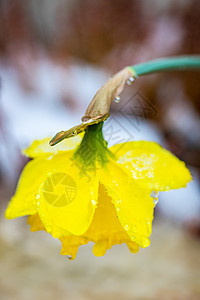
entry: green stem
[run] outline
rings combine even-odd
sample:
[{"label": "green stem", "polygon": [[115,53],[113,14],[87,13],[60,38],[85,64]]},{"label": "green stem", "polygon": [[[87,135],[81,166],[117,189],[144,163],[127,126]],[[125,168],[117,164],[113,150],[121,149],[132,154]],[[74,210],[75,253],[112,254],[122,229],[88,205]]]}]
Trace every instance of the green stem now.
[{"label": "green stem", "polygon": [[[82,142],[80,146],[75,153],[75,157],[79,157],[86,164],[87,160],[89,165],[93,165],[98,157],[102,164],[103,160],[101,157],[106,157],[107,146],[103,138],[102,132],[102,122],[106,119],[109,114],[110,105],[113,99],[112,95],[117,91],[120,93],[123,89],[127,79],[127,75],[120,71],[108,81],[109,84],[106,83],[96,94],[92,101],[87,108],[91,109],[97,109],[93,113],[93,120],[92,124],[97,124],[94,125],[83,123],[70,129],[70,130],[60,132],[55,135],[50,142],[51,147],[64,139],[74,136],[83,131],[86,131],[85,135]],[[133,78],[142,75],[164,71],[173,70],[200,69],[200,55],[192,55],[190,56],[182,56],[176,57],[162,58],[131,66],[127,67],[132,71],[127,74],[131,73]],[[99,100],[101,103],[101,94],[104,100],[103,105],[99,105]],[[120,81],[115,79],[120,76]],[[131,76],[128,81],[132,82]],[[101,125],[97,126],[98,121]],[[121,71],[126,70],[127,68]]]},{"label": "green stem", "polygon": [[200,56],[179,56],[181,57],[162,58],[135,65],[128,67],[131,68],[134,72],[137,77],[138,76],[157,72],[171,70],[175,70],[196,69],[200,69]]}]

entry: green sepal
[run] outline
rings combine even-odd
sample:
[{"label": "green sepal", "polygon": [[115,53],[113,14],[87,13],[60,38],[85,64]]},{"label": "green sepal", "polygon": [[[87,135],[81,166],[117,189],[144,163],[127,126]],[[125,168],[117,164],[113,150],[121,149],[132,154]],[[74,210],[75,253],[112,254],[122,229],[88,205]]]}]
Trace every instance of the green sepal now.
[{"label": "green sepal", "polygon": [[81,169],[83,173],[87,172],[89,170],[94,170],[94,171],[99,168],[97,167],[102,167],[106,164],[109,159],[110,158],[114,158],[114,156],[109,150],[107,147],[107,143],[108,144],[105,140],[103,136],[102,128],[103,126],[103,122],[100,122],[100,123],[93,125],[88,126],[85,131],[85,134],[81,143],[78,147],[73,157],[73,158],[76,162],[76,163]]}]

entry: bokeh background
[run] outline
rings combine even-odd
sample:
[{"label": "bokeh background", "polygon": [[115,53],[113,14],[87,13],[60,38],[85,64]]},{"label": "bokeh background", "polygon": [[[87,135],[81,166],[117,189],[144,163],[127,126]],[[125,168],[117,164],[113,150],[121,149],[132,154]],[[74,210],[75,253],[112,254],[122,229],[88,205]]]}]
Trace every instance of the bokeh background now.
[{"label": "bokeh background", "polygon": [[186,188],[160,194],[160,200],[156,207],[151,246],[134,255],[129,252],[125,245],[115,246],[102,258],[95,258],[92,253],[92,245],[80,248],[75,262],[70,261],[64,256],[60,256],[60,242],[42,232],[30,233],[25,217],[14,220],[5,220],[4,212],[10,198],[14,193],[17,181],[27,159],[20,152],[33,141],[47,136],[51,137],[58,131],[66,129],[78,124],[88,104],[97,90],[107,78],[125,66],[160,57],[189,54],[200,54],[200,2],[196,0],[70,0],[0,0],[0,203],[0,300],[17,299],[78,299],[178,299],[200,299],[200,189],[199,185],[200,167],[200,73],[196,71],[163,73],[141,77],[131,86],[126,87],[119,104],[113,103],[111,116],[104,126],[105,137],[110,144],[122,141],[143,139],[157,141],[187,163],[193,176],[193,180]]}]

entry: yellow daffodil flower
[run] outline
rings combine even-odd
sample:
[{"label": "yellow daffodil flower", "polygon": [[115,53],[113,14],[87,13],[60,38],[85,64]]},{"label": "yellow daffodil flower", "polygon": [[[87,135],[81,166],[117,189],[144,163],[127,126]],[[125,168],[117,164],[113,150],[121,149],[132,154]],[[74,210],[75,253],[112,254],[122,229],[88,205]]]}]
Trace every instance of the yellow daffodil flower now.
[{"label": "yellow daffodil flower", "polygon": [[103,123],[109,116],[110,105],[123,90],[126,82],[130,84],[140,75],[163,70],[191,68],[200,68],[200,57],[189,57],[162,59],[124,68],[107,81],[104,85],[95,95],[82,118],[82,123],[66,131],[62,131],[55,135],[50,142],[51,148],[48,143],[49,139],[34,142],[24,153],[32,159],[25,167],[20,178],[16,192],[8,206],[5,215],[7,219],[28,215],[28,222],[31,226],[31,231],[44,230],[60,240],[62,244],[61,254],[68,255],[71,259],[75,259],[79,245],[85,245],[90,241],[94,242],[93,252],[97,256],[105,255],[106,250],[117,244],[126,243],[131,252],[136,253],[140,247],[146,248],[151,244],[149,238],[151,234],[154,209],[157,201],[157,195],[159,191],[166,191],[183,187],[191,180],[191,175],[184,163],[156,143],[143,141],[118,144],[108,149],[107,144],[103,137],[102,129]]},{"label": "yellow daffodil flower", "polygon": [[102,123],[87,126],[85,134],[82,133],[70,139],[66,139],[61,143],[51,148],[48,144],[48,139],[36,141],[25,151],[26,155],[32,158],[25,167],[18,184],[17,190],[6,211],[6,218],[10,219],[22,216],[29,215],[28,220],[32,231],[44,230],[60,240],[62,244],[61,254],[68,255],[71,259],[75,258],[80,245],[86,244],[90,241],[94,242],[93,253],[97,256],[105,255],[106,250],[117,244],[126,243],[131,252],[135,253],[142,247],[147,247],[151,244],[149,238],[151,234],[155,200],[151,192],[166,191],[183,187],[191,180],[191,175],[184,163],[156,143],[143,141],[118,144],[108,149],[102,134]]}]

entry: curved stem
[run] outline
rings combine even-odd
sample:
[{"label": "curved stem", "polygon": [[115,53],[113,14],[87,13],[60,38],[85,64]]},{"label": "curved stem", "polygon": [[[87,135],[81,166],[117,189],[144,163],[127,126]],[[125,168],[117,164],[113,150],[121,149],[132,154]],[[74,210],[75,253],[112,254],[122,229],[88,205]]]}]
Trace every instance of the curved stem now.
[{"label": "curved stem", "polygon": [[[192,56],[184,56],[164,58],[154,60],[132,66],[127,67],[123,69],[108,80],[97,92],[88,107],[85,114],[82,118],[82,124],[78,125],[74,127],[69,130],[60,132],[55,135],[50,142],[51,146],[55,145],[64,139],[74,136],[87,129],[87,127],[96,124],[101,123],[109,117],[110,106],[113,100],[123,91],[125,84],[127,80],[131,82],[138,76],[163,71],[173,70],[198,69],[200,70],[200,55]],[[91,135],[92,131],[89,131]],[[98,128],[94,126],[93,128]]]},{"label": "curved stem", "polygon": [[139,64],[128,67],[135,72],[136,76],[138,76],[153,73],[163,71],[174,70],[195,69],[199,69],[200,71],[200,56],[182,56],[178,57],[164,58],[154,60]]}]

